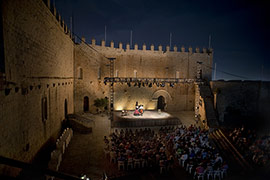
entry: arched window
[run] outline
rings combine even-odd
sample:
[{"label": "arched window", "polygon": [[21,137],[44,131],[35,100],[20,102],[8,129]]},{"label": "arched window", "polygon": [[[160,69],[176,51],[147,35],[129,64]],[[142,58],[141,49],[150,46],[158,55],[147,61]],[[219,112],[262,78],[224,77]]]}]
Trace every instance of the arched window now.
[{"label": "arched window", "polygon": [[47,101],[47,97],[43,97],[42,99],[41,106],[42,110],[41,108],[42,112],[42,121],[46,121],[48,118],[48,112]]},{"label": "arched window", "polygon": [[84,69],[80,68],[78,70],[78,79],[83,79],[83,70]]}]

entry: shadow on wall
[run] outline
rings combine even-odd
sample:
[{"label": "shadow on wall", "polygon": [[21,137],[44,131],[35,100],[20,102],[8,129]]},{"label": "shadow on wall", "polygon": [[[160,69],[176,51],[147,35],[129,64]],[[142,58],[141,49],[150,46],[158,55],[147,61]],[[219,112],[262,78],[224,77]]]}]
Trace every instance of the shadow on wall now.
[{"label": "shadow on wall", "polygon": [[224,116],[224,120],[223,124],[224,126],[233,128],[234,127],[240,127],[243,125],[248,128],[251,129],[263,130],[263,129],[267,128],[267,119],[264,118],[261,113],[257,112],[246,112],[240,109],[235,108],[231,106],[228,106],[225,111]]}]

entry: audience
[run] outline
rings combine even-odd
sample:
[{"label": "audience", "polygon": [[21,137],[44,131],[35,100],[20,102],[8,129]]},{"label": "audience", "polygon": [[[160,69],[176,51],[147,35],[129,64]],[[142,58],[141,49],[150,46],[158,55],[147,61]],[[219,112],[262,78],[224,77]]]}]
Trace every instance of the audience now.
[{"label": "audience", "polygon": [[237,148],[243,154],[247,160],[251,162],[256,166],[266,166],[267,164],[270,160],[270,136],[257,137],[255,130],[246,130],[243,125],[241,128],[236,128],[232,131],[229,134],[229,136],[232,141]]},{"label": "audience", "polygon": [[155,132],[149,128],[132,131],[131,129],[121,130],[120,131],[116,130],[110,136],[109,140],[105,136],[104,141],[111,153],[117,155],[110,158],[113,162],[115,160],[125,162],[125,169],[144,167],[159,167],[161,173],[168,171],[174,167],[175,162],[179,162],[179,165],[184,166],[188,172],[194,174],[194,176],[210,172],[211,173],[215,171],[220,174],[223,169],[228,169],[228,166],[221,156],[216,148],[211,146],[208,140],[208,131],[192,125],[188,127],[184,126],[173,128],[162,128],[157,132]]}]

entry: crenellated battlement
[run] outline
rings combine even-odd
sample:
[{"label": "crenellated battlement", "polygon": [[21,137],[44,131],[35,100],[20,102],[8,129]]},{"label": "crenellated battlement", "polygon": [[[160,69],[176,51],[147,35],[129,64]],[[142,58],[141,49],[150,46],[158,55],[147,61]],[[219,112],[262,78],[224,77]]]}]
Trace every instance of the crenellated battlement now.
[{"label": "crenellated battlement", "polygon": [[[97,44],[96,42],[97,42],[95,38],[92,38],[91,40],[91,44],[88,44],[96,47],[107,48],[116,50],[129,51],[136,51],[147,52],[145,51],[152,52],[156,52],[169,53],[167,52],[174,53],[184,52],[195,53],[212,53],[213,51],[213,49],[212,48],[208,49],[209,48],[205,48],[199,49],[201,48],[197,47],[194,49],[192,47],[188,47],[187,49],[183,46],[180,47],[182,48],[178,48],[175,44],[172,49],[168,44],[165,48],[161,45],[158,46],[156,50],[154,44],[151,44],[150,47],[146,47],[148,46],[144,43],[140,46],[136,43],[135,42],[133,49],[128,42],[124,47],[124,44],[121,42],[118,43],[118,47],[116,46],[115,45],[114,41],[111,41],[108,46],[105,42],[105,40],[101,40],[100,45]],[[85,37],[82,37],[81,40],[82,42],[87,43]]]},{"label": "crenellated battlement", "polygon": [[54,14],[54,16],[59,23],[60,27],[63,29],[64,33],[68,34],[71,39],[72,37],[70,29],[68,29],[68,27],[65,23],[63,19],[61,19],[61,16],[54,6],[51,5],[51,0],[43,0],[45,4],[52,14],[53,16]]}]

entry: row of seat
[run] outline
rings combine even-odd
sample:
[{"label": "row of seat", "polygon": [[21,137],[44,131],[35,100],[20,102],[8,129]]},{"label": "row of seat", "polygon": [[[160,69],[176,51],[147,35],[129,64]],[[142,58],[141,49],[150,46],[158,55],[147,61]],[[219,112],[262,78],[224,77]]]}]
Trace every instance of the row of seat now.
[{"label": "row of seat", "polygon": [[[210,180],[210,176],[212,180],[220,179],[218,180],[220,180],[224,178],[227,174],[227,170],[225,169],[221,169],[221,170],[205,171],[202,173],[196,173],[196,171],[195,171],[193,176],[195,180],[196,176],[198,180],[200,179],[204,180],[204,177],[207,176],[207,179]],[[184,160],[183,162],[180,158],[179,160],[179,165],[183,167],[189,174],[192,174],[192,170],[193,171],[195,167],[193,165],[186,163],[186,165]]]},{"label": "row of seat", "polygon": [[[48,168],[52,170],[58,171],[59,168],[62,161],[62,157],[71,140],[71,139],[73,136],[73,130],[70,128],[66,128],[58,139],[57,138],[56,145],[56,149],[51,152],[51,155],[50,160],[48,164]],[[52,178],[54,177],[49,177],[50,180],[54,179]]]}]

